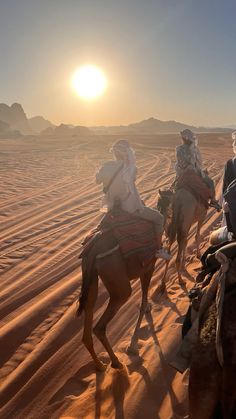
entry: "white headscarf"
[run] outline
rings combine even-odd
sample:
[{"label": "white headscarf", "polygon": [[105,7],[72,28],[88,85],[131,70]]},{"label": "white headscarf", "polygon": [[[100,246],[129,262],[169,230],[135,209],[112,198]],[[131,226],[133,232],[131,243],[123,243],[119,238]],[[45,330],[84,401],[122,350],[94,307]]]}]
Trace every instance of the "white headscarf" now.
[{"label": "white headscarf", "polygon": [[189,141],[192,154],[195,166],[197,167],[195,168],[201,172],[202,172],[202,159],[200,151],[198,147],[198,140],[195,134],[189,129],[186,129],[180,132],[180,133],[183,140],[185,140]]},{"label": "white headscarf", "polygon": [[189,129],[186,129],[180,132],[180,133],[183,140],[187,140],[188,141],[192,144],[198,145],[197,144],[197,139],[194,133]]},{"label": "white headscarf", "polygon": [[136,166],[135,155],[134,151],[130,146],[129,142],[125,139],[120,139],[114,144],[110,150],[113,153],[118,152],[122,155],[124,156],[124,164],[123,173],[123,178],[126,183],[128,183],[135,180],[136,172]]}]

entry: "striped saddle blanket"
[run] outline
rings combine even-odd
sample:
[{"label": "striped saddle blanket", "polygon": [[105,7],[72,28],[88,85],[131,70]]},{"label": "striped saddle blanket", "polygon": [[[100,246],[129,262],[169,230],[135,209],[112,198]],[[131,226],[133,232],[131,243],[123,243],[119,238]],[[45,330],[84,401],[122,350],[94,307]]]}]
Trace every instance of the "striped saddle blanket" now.
[{"label": "striped saddle blanket", "polygon": [[[94,240],[103,240],[108,232],[112,235],[118,245],[123,256],[127,258],[133,255],[137,254],[139,258],[142,262],[146,262],[155,256],[156,246],[153,223],[145,220],[140,217],[119,209],[120,210],[109,211],[104,217],[101,222],[95,230],[87,236],[83,243],[87,250],[94,242]],[[83,250],[82,255],[85,254]]]}]

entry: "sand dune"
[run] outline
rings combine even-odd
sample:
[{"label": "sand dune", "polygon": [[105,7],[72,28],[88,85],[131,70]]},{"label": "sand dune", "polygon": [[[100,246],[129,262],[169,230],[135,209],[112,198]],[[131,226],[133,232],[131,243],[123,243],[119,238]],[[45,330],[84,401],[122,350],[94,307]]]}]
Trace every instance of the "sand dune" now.
[{"label": "sand dune", "polygon": [[[180,339],[181,326],[188,302],[186,294],[187,288],[191,287],[198,262],[195,258],[194,232],[191,230],[188,248],[186,287],[182,288],[178,284],[173,260],[170,266],[167,285],[169,295],[161,298],[156,291],[163,271],[163,262],[158,262],[150,288],[151,314],[144,319],[140,332],[140,356],[127,356],[126,351],[138,312],[140,293],[139,282],[134,280],[131,298],[109,326],[108,333],[115,350],[125,366],[123,371],[114,371],[109,365],[105,373],[96,373],[89,356],[81,341],[83,318],[75,318],[75,301],[78,296],[81,280],[79,253],[82,237],[100,221],[101,188],[95,185],[94,175],[101,162],[108,158],[109,145],[115,138],[92,138],[42,139],[0,140],[1,201],[0,206],[0,348],[1,417],[5,419],[82,418],[126,418],[167,419],[188,417],[187,396],[188,374],[181,375],[173,370],[167,363]],[[178,140],[175,136],[129,137],[136,152],[139,173],[137,184],[141,194],[147,205],[155,206],[158,188],[168,187],[173,177],[174,148]],[[205,164],[215,181],[219,193],[223,164],[230,157],[231,145],[230,136],[208,134],[199,136]],[[219,214],[210,209],[202,231],[202,249],[206,246],[209,233],[220,221]],[[103,311],[107,296],[106,291],[101,283],[94,318],[98,318]],[[104,361],[109,361],[100,342],[95,341],[96,349]]]}]

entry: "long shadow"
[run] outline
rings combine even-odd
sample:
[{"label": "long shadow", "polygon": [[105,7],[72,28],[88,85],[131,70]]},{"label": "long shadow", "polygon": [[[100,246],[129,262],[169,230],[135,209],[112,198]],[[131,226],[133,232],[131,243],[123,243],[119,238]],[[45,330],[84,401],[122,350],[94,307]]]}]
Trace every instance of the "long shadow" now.
[{"label": "long shadow", "polygon": [[[130,385],[129,379],[128,377],[128,373],[125,367],[123,369],[115,370],[110,370],[109,372],[112,376],[112,380],[111,387],[107,390],[112,392],[114,402],[115,414],[114,419],[125,419],[124,412],[124,403],[125,395]],[[106,372],[96,372],[96,382],[95,405],[95,419],[101,419],[101,407],[103,400],[103,393],[107,391],[102,388],[105,377]]]},{"label": "long shadow", "polygon": [[[157,337],[154,324],[152,315],[150,311],[145,313],[145,317],[148,324],[149,330],[153,340],[156,349],[157,355],[160,360],[160,364],[163,374],[163,385],[161,385],[159,376],[154,377],[154,379],[151,378],[148,371],[143,364],[143,360],[140,356],[136,355],[128,355],[131,360],[131,364],[128,366],[128,370],[131,375],[134,371],[138,373],[143,377],[146,387],[148,396],[155,400],[157,397],[157,389],[159,390],[158,395],[159,403],[160,405],[168,393],[173,408],[179,404],[179,402],[171,386],[171,383],[176,374],[176,371],[168,365],[163,355],[160,344]],[[146,401],[141,401],[140,405],[140,409],[145,408]],[[158,412],[155,411],[155,417],[159,418],[158,417]],[[177,314],[180,314],[179,310]],[[137,339],[138,342],[138,336]]]},{"label": "long shadow", "polygon": [[96,375],[96,384],[95,403],[95,419],[100,419],[101,413],[102,394],[102,386],[105,376],[105,371],[103,372],[97,372]]},{"label": "long shadow", "polygon": [[[179,402],[172,388],[169,384],[169,380],[167,379],[169,366],[167,364],[165,360],[164,356],[162,352],[161,347],[156,334],[152,315],[151,311],[147,312],[145,315],[147,322],[148,322],[151,334],[152,337],[160,359],[160,363],[163,371],[163,375],[165,379],[166,388],[170,398],[172,407],[176,406],[180,403]],[[173,371],[173,376],[175,376],[176,372],[177,371]]]},{"label": "long shadow", "polygon": [[[174,311],[179,315],[181,315],[181,313],[174,302],[170,299],[167,292],[166,291],[163,293],[158,293],[154,292],[152,295],[151,299],[156,303],[159,303],[165,306],[170,307],[172,311]],[[185,286],[184,290],[186,290],[186,294],[187,294],[187,290]]]}]

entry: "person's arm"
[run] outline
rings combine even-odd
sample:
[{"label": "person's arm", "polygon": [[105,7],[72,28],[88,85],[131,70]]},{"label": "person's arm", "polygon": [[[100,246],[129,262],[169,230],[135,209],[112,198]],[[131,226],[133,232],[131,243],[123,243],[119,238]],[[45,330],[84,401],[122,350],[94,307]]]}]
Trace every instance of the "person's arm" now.
[{"label": "person's arm", "polygon": [[224,169],[223,182],[223,193],[225,192],[227,188],[231,181],[232,176],[231,172],[232,170],[230,169],[231,161],[230,159],[225,165]]}]

